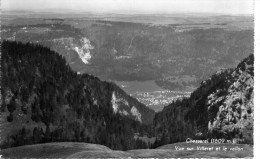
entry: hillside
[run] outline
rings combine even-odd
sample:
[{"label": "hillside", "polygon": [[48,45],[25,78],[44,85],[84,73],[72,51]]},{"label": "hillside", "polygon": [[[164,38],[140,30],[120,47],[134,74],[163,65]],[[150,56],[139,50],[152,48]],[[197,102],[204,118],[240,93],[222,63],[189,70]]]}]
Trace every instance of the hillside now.
[{"label": "hillside", "polygon": [[141,145],[134,138],[134,133],[149,133],[148,124],[152,123],[155,112],[127,94],[117,86],[112,83],[102,81],[91,75],[78,73],[73,71],[66,62],[64,58],[59,54],[39,45],[25,44],[14,42],[3,41],[1,47],[2,58],[1,63],[2,72],[1,79],[1,92],[2,96],[1,105],[1,147],[4,148],[23,145],[47,142],[60,141],[75,141],[95,143],[106,145],[113,149],[119,149],[123,150],[136,148]]},{"label": "hillside", "polygon": [[[114,151],[110,149],[105,146],[93,144],[85,143],[65,142],[60,143],[52,143],[32,145],[22,146],[14,148],[5,149],[1,151],[2,157],[7,158],[126,158],[130,157],[135,158],[155,158],[153,157],[162,158],[212,158],[244,158],[253,157],[253,147],[249,145],[241,144],[197,144],[177,143],[163,146],[156,149],[143,149],[123,151]],[[187,147],[198,147],[196,146],[213,147],[226,147],[227,151],[219,151],[191,150],[186,150]],[[185,148],[185,150],[180,151],[175,148],[176,146]],[[233,151],[231,149],[237,147],[238,147],[242,150]]]},{"label": "hillside", "polygon": [[253,129],[254,107],[253,101],[254,97],[254,57],[252,54],[245,59],[234,69],[230,69],[222,70],[211,76],[209,79],[202,82],[199,88],[194,91],[189,98],[185,98],[182,100],[178,100],[163,109],[163,111],[156,114],[154,121],[155,132],[157,137],[156,146],[177,142],[185,141],[186,138],[199,139],[205,139],[209,138],[222,139],[222,138],[232,140],[238,143],[242,143],[253,144]]}]

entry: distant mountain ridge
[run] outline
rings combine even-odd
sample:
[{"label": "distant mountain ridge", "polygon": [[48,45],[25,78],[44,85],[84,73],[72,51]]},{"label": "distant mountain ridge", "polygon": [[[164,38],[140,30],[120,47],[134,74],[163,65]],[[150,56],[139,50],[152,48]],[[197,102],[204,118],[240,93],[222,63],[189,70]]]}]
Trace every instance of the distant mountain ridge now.
[{"label": "distant mountain ridge", "polygon": [[10,25],[2,25],[2,38],[17,41],[37,43],[50,48],[55,51],[64,56],[71,68],[77,72],[92,74],[104,80],[121,81],[140,81],[155,80],[156,84],[162,88],[166,89],[191,91],[198,87],[201,82],[221,68],[227,68],[234,67],[244,58],[254,51],[254,38],[253,18],[241,16],[201,16],[189,16],[185,18],[180,15],[176,17],[168,17],[164,18],[156,16],[140,17],[115,17],[113,16],[105,17],[65,18],[61,20],[36,18],[32,23],[30,18],[19,18],[9,21]]},{"label": "distant mountain ridge", "polygon": [[204,139],[211,138],[220,139],[224,138],[235,142],[242,143],[253,144],[254,102],[253,103],[254,95],[254,56],[252,54],[240,62],[235,69],[228,69],[222,70],[213,75],[209,79],[202,82],[199,88],[194,91],[189,98],[186,98],[182,100],[178,100],[163,109],[163,111],[156,114],[154,121],[154,127],[157,138],[155,146],[184,141],[188,138],[197,139]]},{"label": "distant mountain ridge", "polygon": [[155,112],[127,94],[115,84],[99,80],[98,78],[87,74],[79,74],[71,70],[63,57],[59,54],[39,45],[29,44],[25,44],[14,42],[3,41],[1,44],[1,51],[2,55],[1,64],[2,69],[1,88],[2,99],[1,104],[1,141],[1,148],[10,147],[29,144],[56,141],[81,141],[106,145],[113,149],[120,149],[124,150],[138,147],[134,138],[134,134],[140,131],[145,132],[144,125],[152,123]]}]

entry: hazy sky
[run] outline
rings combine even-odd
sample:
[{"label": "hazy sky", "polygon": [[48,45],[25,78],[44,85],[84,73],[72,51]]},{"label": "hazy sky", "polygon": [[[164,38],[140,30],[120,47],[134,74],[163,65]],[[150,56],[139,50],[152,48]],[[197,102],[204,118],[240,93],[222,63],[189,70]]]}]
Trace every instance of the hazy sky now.
[{"label": "hazy sky", "polygon": [[187,12],[206,12],[213,13],[236,14],[253,14],[253,0],[1,0],[1,8],[6,9],[14,10],[12,9],[35,10],[44,10],[57,9],[64,10],[68,9],[76,11],[105,12],[122,12],[122,11],[142,13],[164,13]]}]

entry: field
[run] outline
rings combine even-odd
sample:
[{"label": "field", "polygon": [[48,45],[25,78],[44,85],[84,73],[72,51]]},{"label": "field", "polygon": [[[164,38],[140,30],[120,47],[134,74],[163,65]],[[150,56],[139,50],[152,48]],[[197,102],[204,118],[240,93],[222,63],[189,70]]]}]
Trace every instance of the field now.
[{"label": "field", "polygon": [[[134,157],[132,158],[143,157],[157,157],[162,158],[166,157],[185,158],[209,158],[213,157],[222,158],[253,158],[253,147],[249,145],[229,144],[198,144],[182,143],[178,143],[167,145],[153,149],[140,149],[136,150],[120,151],[112,150],[102,145],[83,143],[62,142],[60,143],[51,143],[32,145],[18,147],[6,149],[1,150],[2,157],[7,158],[105,158],[103,157],[121,158]],[[204,147],[204,150],[198,148]],[[219,146],[220,150],[216,150]],[[192,146],[195,149],[191,150]]]}]

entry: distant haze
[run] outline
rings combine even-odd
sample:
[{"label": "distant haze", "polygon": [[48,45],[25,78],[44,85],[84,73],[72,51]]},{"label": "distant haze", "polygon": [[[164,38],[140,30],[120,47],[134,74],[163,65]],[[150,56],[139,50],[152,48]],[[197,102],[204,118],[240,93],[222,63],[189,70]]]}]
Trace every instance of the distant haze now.
[{"label": "distant haze", "polygon": [[232,14],[253,14],[254,2],[253,0],[1,0],[1,9],[10,10],[17,10],[40,11],[67,11],[85,12],[102,13],[112,13],[143,14],[160,14],[183,13],[209,13]]}]

